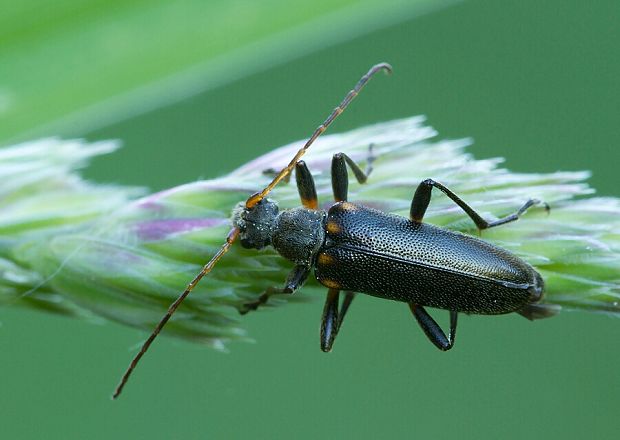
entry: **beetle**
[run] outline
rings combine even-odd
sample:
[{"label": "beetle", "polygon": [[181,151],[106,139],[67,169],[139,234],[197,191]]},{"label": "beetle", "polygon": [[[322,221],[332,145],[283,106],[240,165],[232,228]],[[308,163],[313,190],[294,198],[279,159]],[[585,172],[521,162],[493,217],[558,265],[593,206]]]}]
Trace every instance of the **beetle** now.
[{"label": "beetle", "polygon": [[[282,288],[270,287],[254,301],[245,304],[240,311],[244,314],[263,305],[275,294],[291,294],[300,289],[312,271],[319,283],[328,288],[321,321],[320,346],[324,352],[330,351],[356,292],[406,303],[428,339],[443,352],[454,345],[458,313],[493,315],[515,312],[532,319],[548,316],[551,312],[539,305],[544,293],[544,280],[532,266],[509,251],[475,237],[424,223],[423,219],[430,202],[433,187],[440,190],[465,212],[480,230],[502,225],[516,220],[531,207],[543,203],[536,199],[527,200],[515,213],[493,221],[487,221],[446,186],[429,178],[419,184],[412,199],[409,218],[383,212],[348,200],[349,167],[360,184],[365,183],[372,170],[373,156],[370,148],[366,171],[343,152],[332,155],[331,178],[335,203],[326,210],[320,210],[313,178],[306,164],[301,158],[310,146],[345,109],[369,80],[379,71],[391,72],[391,65],[381,62],[370,69],[298,151],[286,167],[281,170],[265,188],[234,207],[231,218],[232,228],[223,245],[171,306],[130,364],[112,396],[117,398],[135,367],[177,308],[202,278],[209,273],[238,238],[242,247],[260,250],[269,246],[294,264]],[[294,169],[301,207],[279,211],[277,202],[266,197],[279,182],[289,179]],[[447,335],[428,313],[424,307],[446,309],[449,313],[449,330]],[[344,290],[344,298],[340,305],[340,294]]]}]

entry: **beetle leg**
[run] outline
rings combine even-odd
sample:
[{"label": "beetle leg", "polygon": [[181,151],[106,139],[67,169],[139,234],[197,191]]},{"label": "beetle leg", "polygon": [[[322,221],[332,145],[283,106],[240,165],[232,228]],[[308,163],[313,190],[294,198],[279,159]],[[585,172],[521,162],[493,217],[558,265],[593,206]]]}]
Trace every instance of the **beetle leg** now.
[{"label": "beetle leg", "polygon": [[345,291],[345,297],[342,304],[340,308],[339,317],[339,321],[338,330],[339,330],[341,326],[345,316],[348,310],[350,305],[355,297],[355,293],[351,291],[347,291],[346,293]]},{"label": "beetle leg", "polygon": [[299,195],[303,206],[309,209],[318,210],[318,200],[314,180],[305,162],[303,160],[296,163],[296,182]]},{"label": "beetle leg", "polygon": [[[431,179],[425,179],[417,188],[413,198],[410,210],[410,216],[413,221],[421,222],[428,206],[430,202],[432,188],[436,187],[449,197],[453,201],[466,212],[480,230],[504,224],[516,220],[532,206],[543,202],[537,199],[530,199],[516,212],[502,218],[490,222],[481,217],[478,213],[449,189],[442,184]],[[545,209],[549,212],[549,206],[544,202]]]},{"label": "beetle leg", "polygon": [[347,200],[348,190],[348,173],[346,167],[349,166],[353,172],[358,182],[361,184],[365,183],[372,169],[372,163],[375,158],[372,154],[372,144],[369,148],[369,155],[367,161],[368,165],[365,173],[350,157],[343,153],[335,153],[332,159],[331,170],[332,187],[335,200],[339,202]]},{"label": "beetle leg", "polygon": [[256,310],[260,306],[265,304],[272,295],[277,294],[292,294],[302,286],[306,280],[310,272],[311,268],[303,265],[298,265],[288,275],[284,288],[268,287],[259,297],[256,301],[245,303],[239,311],[243,315],[252,310]]},{"label": "beetle leg", "polygon": [[331,351],[333,343],[338,332],[340,323],[339,318],[338,306],[339,302],[339,295],[340,291],[337,289],[329,289],[323,311],[320,332],[320,339],[321,349],[323,352],[327,352]]},{"label": "beetle leg", "polygon": [[426,311],[422,306],[413,303],[409,303],[409,306],[420,326],[426,335],[433,344],[442,351],[446,351],[452,348],[455,339],[458,313],[455,311],[450,310],[450,328],[448,338],[436,322]]},{"label": "beetle leg", "polygon": [[355,293],[350,291],[345,292],[345,297],[339,311],[338,312],[339,294],[339,289],[329,289],[322,315],[321,330],[321,349],[324,353],[330,351],[351,303],[355,296]]},{"label": "beetle leg", "polygon": [[549,205],[545,202],[538,199],[529,199],[525,204],[514,213],[493,221],[487,223],[486,229],[487,228],[498,226],[507,223],[518,220],[520,216],[526,212],[530,207],[535,205],[542,204],[547,213],[549,213],[550,209]]}]

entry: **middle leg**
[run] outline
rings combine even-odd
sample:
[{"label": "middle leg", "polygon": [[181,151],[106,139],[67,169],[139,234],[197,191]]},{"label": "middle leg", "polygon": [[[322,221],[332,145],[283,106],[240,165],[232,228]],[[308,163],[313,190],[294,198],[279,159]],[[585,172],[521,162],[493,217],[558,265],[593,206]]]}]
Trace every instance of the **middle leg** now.
[{"label": "middle leg", "polygon": [[355,293],[350,291],[345,292],[345,297],[338,311],[340,292],[338,289],[330,289],[329,288],[322,315],[320,337],[321,349],[324,353],[331,351],[332,347],[349,307],[355,296]]},{"label": "middle leg", "polygon": [[337,153],[333,155],[331,167],[331,178],[334,197],[337,202],[346,201],[348,196],[348,177],[347,166],[349,166],[360,184],[365,183],[372,170],[372,164],[375,158],[372,154],[372,144],[369,148],[369,155],[367,161],[367,168],[364,172],[350,157],[343,153]]},{"label": "middle leg", "polygon": [[[340,291],[336,289],[329,289],[323,311],[321,327],[321,347],[322,351],[327,352],[331,351],[333,343],[346,314],[355,296],[353,292],[347,292],[341,308],[338,312]],[[350,167],[359,183],[365,183],[372,169],[372,163],[375,159],[372,155],[372,144],[369,148],[369,154],[367,162],[367,169],[365,173],[350,157],[343,153],[334,154],[331,166],[331,178],[334,197],[337,202],[342,202],[347,200],[348,194],[348,175],[347,166]]]}]

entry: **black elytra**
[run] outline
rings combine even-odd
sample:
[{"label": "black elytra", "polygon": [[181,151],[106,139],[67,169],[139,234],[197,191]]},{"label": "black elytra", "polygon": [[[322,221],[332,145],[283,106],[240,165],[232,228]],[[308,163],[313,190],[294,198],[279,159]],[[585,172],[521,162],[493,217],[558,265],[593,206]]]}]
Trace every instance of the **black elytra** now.
[{"label": "black elytra", "polygon": [[[279,211],[274,200],[264,199],[250,210],[242,203],[233,212],[233,223],[240,231],[241,242],[244,247],[260,249],[270,244],[283,256],[296,264],[283,287],[268,289],[258,300],[245,305],[241,312],[245,313],[267,302],[271,295],[279,293],[293,293],[301,287],[313,268],[316,279],[329,289],[321,323],[321,350],[330,351],[355,292],[407,303],[421,327],[432,343],[442,350],[450,350],[454,341],[458,313],[489,315],[517,312],[531,319],[543,317],[540,310],[533,306],[543,298],[544,280],[533,267],[509,251],[477,238],[424,223],[422,219],[429,204],[432,187],[438,188],[463,209],[481,230],[517,220],[529,207],[541,202],[534,199],[529,200],[513,214],[489,223],[445,186],[430,179],[424,180],[413,195],[410,219],[347,201],[348,175],[347,166],[351,168],[359,183],[364,183],[369,175],[344,153],[333,155],[331,173],[335,203],[327,211],[319,209],[312,177],[304,161],[298,161],[295,167],[302,207]],[[447,336],[425,310],[424,306],[450,310],[450,330]],[[346,291],[345,301],[339,311],[339,291]]]}]

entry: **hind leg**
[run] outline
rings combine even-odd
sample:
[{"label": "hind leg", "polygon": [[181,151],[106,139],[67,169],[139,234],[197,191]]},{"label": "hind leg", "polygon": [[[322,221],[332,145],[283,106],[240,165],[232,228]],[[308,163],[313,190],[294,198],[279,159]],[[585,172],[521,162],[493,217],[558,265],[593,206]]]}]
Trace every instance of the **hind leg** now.
[{"label": "hind leg", "polygon": [[422,306],[413,303],[409,303],[409,306],[420,326],[426,335],[433,344],[442,351],[446,351],[452,348],[455,339],[458,313],[455,311],[449,311],[450,315],[450,329],[447,337],[444,332],[430,315],[426,311]]},{"label": "hind leg", "polygon": [[438,188],[467,213],[467,214],[474,222],[479,230],[487,229],[517,220],[523,214],[532,206],[543,203],[546,210],[549,211],[549,206],[545,203],[537,199],[530,199],[520,208],[514,213],[494,221],[488,221],[483,218],[472,208],[453,192],[442,184],[431,179],[425,179],[417,188],[413,198],[410,210],[410,218],[415,221],[421,222],[430,202],[432,189],[434,187]]}]

